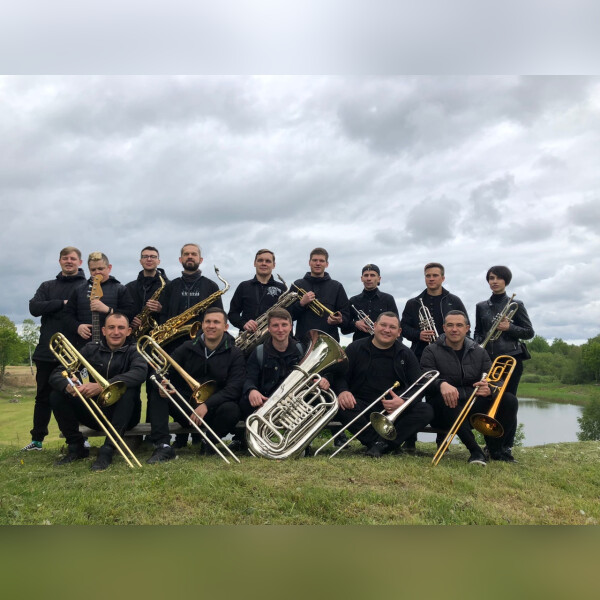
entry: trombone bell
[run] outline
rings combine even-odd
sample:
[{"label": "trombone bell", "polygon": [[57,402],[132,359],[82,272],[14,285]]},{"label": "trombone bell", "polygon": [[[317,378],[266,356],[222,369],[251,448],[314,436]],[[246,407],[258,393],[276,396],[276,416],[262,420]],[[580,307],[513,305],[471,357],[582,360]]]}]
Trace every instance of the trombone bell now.
[{"label": "trombone bell", "polygon": [[487,414],[481,413],[476,413],[471,416],[470,419],[471,426],[484,435],[490,437],[502,437],[504,434],[504,430],[501,424],[495,419]]},{"label": "trombone bell", "polygon": [[375,412],[370,415],[370,420],[371,424],[377,433],[386,440],[393,441],[397,436],[397,432],[394,426],[394,422],[392,421],[386,416],[380,413]]}]

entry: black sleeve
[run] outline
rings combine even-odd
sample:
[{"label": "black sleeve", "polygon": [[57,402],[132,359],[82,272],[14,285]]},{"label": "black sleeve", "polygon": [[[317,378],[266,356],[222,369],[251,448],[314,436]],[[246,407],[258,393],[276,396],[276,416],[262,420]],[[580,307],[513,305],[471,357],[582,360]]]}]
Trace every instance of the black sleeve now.
[{"label": "black sleeve", "polygon": [[32,316],[37,317],[57,312],[63,309],[65,305],[64,301],[61,299],[49,299],[49,286],[48,282],[44,282],[38,288],[34,296],[29,302],[29,311]]},{"label": "black sleeve", "polygon": [[[431,370],[439,371],[432,347],[429,344],[423,351],[420,362],[421,371],[424,372]],[[442,372],[439,376],[426,390],[426,395],[429,396],[439,393],[441,384],[444,380]]]},{"label": "black sleeve", "polygon": [[474,336],[474,340],[479,344],[481,344],[485,338],[487,334],[487,330],[485,328],[482,317],[482,311],[479,303],[476,306],[475,327]]},{"label": "black sleeve", "polygon": [[[254,389],[260,391],[261,372],[262,370],[258,360],[257,348],[255,348],[250,355],[246,364],[246,375],[243,387],[243,395],[247,394]],[[264,345],[263,350],[264,352]]]},{"label": "black sleeve", "polygon": [[136,312],[135,305],[134,301],[129,291],[126,286],[120,285],[118,292],[118,296],[116,312],[120,312],[126,315],[130,321],[136,316]]},{"label": "black sleeve", "polygon": [[225,386],[216,392],[207,399],[206,405],[209,410],[227,401],[233,401],[237,402],[240,400],[245,379],[246,370],[244,357],[242,351],[235,347],[231,348],[231,361],[229,367]]},{"label": "black sleeve", "polygon": [[109,383],[113,383],[115,381],[120,381],[126,384],[127,388],[132,388],[140,386],[146,379],[148,366],[146,361],[137,350],[136,346],[131,346],[128,350],[129,367],[128,370],[109,379]]},{"label": "black sleeve", "polygon": [[518,302],[518,309],[513,318],[513,322],[511,323],[507,332],[503,333],[514,339],[519,340],[521,339],[526,340],[533,338],[535,333],[526,309],[522,302]]},{"label": "black sleeve", "polygon": [[406,304],[401,319],[402,335],[404,337],[412,342],[420,342],[420,330],[418,322],[418,314],[417,301],[414,299],[409,299]]},{"label": "black sleeve", "polygon": [[242,284],[240,283],[236,289],[232,298],[230,302],[230,308],[228,314],[228,318],[232,325],[233,325],[241,331],[245,323],[241,318],[242,308],[243,293],[242,292]]}]

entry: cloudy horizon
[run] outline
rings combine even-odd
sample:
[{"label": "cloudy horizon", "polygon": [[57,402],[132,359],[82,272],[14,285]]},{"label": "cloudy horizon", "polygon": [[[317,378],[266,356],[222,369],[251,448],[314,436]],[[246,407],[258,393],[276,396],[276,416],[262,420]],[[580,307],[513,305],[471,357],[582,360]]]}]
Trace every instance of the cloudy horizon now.
[{"label": "cloudy horizon", "polygon": [[382,270],[382,290],[393,294],[399,307],[424,289],[423,264],[436,260],[446,265],[446,288],[460,296],[474,319],[475,304],[490,295],[484,274],[492,264],[506,264],[514,273],[508,291],[524,301],[537,334],[579,344],[599,333],[600,311],[598,272],[600,78],[572,76],[212,77],[205,76],[99,77],[0,77],[0,130],[8,148],[0,159],[1,212],[4,225],[0,311],[17,323],[29,317],[28,302],[41,282],[57,275],[59,248],[74,244],[86,254],[100,249],[110,257],[114,276],[124,284],[137,277],[139,252],[144,245],[156,245],[169,278],[179,276],[178,250],[187,241],[202,245],[204,274],[214,280],[214,264],[233,287],[223,298],[226,310],[238,282],[252,277],[254,252],[264,246],[277,253],[277,271],[289,283],[306,273],[309,251],[323,245],[330,252],[329,274],[343,283],[349,296],[359,293],[361,266],[375,262]]}]

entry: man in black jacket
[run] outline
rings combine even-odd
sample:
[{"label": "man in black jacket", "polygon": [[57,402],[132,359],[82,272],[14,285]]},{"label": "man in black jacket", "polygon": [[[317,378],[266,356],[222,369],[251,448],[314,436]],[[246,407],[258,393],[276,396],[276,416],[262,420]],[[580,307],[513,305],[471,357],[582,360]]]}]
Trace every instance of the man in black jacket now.
[{"label": "man in black jacket", "polygon": [[397,306],[394,297],[390,294],[381,291],[379,287],[381,279],[380,270],[378,266],[374,264],[366,264],[362,270],[361,281],[364,287],[363,291],[359,294],[350,298],[349,302],[351,309],[350,328],[342,333],[353,333],[353,341],[372,335],[370,330],[364,319],[359,318],[352,306],[358,311],[363,311],[371,320],[374,323],[382,312],[392,312],[399,315]]},{"label": "man in black jacket", "polygon": [[230,322],[241,331],[256,331],[257,327],[256,319],[264,313],[276,303],[285,288],[284,284],[275,280],[272,274],[275,267],[275,257],[273,252],[267,249],[259,249],[255,256],[254,266],[257,271],[253,279],[241,282],[236,289],[231,301],[228,316]]},{"label": "man in black jacket", "polygon": [[[99,328],[103,325],[107,316],[115,312],[123,313],[130,321],[135,316],[133,301],[126,287],[111,275],[112,266],[107,256],[100,252],[92,252],[88,258],[88,266],[90,273],[90,278],[87,286],[81,286],[74,290],[69,299],[65,308],[65,315],[70,334],[75,334],[74,343],[76,347],[80,348],[93,337],[93,312],[99,316]],[[102,275],[101,286],[103,295],[101,299],[97,298],[90,300],[93,278],[97,275]]]},{"label": "man in black jacket", "polygon": [[[168,399],[153,389],[150,417],[152,429],[151,440],[155,445],[155,450],[147,462],[151,464],[166,461],[176,457],[175,451],[169,444],[170,437],[168,427],[169,414],[183,426],[189,426],[190,419],[200,427],[204,420],[220,439],[234,430],[240,414],[239,401],[245,377],[245,363],[242,351],[234,345],[234,338],[227,332],[228,326],[226,314],[221,308],[211,307],[204,314],[202,323],[203,333],[195,339],[186,341],[176,349],[171,358],[189,375],[201,384],[214,379],[218,388],[204,403],[198,404],[187,420],[173,403],[178,401],[176,396]],[[192,395],[189,386],[176,372],[170,375],[171,382],[185,399]],[[211,453],[204,444],[203,452]]]},{"label": "man in black jacket", "polygon": [[[440,377],[430,385],[427,396],[435,411],[433,425],[449,430],[456,421],[468,398],[477,390],[475,403],[469,413],[487,413],[493,401],[492,392],[487,381],[482,381],[483,373],[489,373],[492,363],[486,351],[467,336],[470,328],[467,315],[461,311],[452,311],[447,313],[443,327],[444,332],[436,341],[425,348],[421,360],[421,368],[428,370],[433,369],[439,371]],[[502,447],[502,439],[513,437],[517,424],[517,398],[512,394],[505,391],[495,417],[505,430],[503,438],[484,437],[492,460],[515,462],[510,450]],[[485,465],[486,459],[474,436],[467,416],[456,434],[470,452],[469,463]]]},{"label": "man in black jacket", "polygon": [[[125,315],[115,312],[108,316],[102,329],[104,340],[98,343],[90,342],[81,349],[81,355],[99,375],[111,383],[121,380],[126,386],[126,391],[117,402],[101,409],[120,436],[137,424],[139,412],[135,405],[139,402],[140,385],[145,381],[147,370],[147,363],[138,352],[135,344],[127,344],[127,339],[131,332],[128,319]],[[68,445],[68,454],[56,464],[64,465],[89,456],[89,450],[84,445],[84,438],[79,429],[79,423],[95,429],[100,429],[95,416],[84,406],[73,387],[62,374],[64,369],[60,364],[52,373],[50,381],[54,389],[51,395],[51,401],[56,419]],[[92,466],[93,471],[102,471],[111,464],[115,448],[107,437],[98,454],[97,459]],[[97,382],[85,382],[80,385],[75,383],[80,394],[85,398],[95,398],[103,389]]]},{"label": "man in black jacket", "polygon": [[162,309],[161,298],[152,299],[153,295],[161,288],[169,282],[169,281],[163,269],[159,267],[160,263],[160,258],[158,250],[152,246],[147,246],[141,250],[140,262],[142,269],[138,274],[137,279],[126,284],[126,286],[133,300],[135,317],[132,320],[131,324],[134,331],[141,323],[138,316],[145,307],[150,311],[150,315],[154,320],[158,322],[160,312]]},{"label": "man in black jacket", "polygon": [[[289,310],[296,323],[295,337],[302,342],[305,335],[312,329],[318,329],[332,336],[336,341],[340,340],[338,328],[347,329],[350,322],[350,310],[347,296],[343,286],[340,282],[331,279],[326,270],[328,266],[328,252],[323,248],[316,248],[311,251],[309,262],[310,271],[305,274],[304,278],[295,281],[294,285],[306,292],[299,300],[292,304]],[[313,309],[315,300],[333,312],[332,315],[326,312],[318,315]]]},{"label": "man in black jacket", "polygon": [[[421,370],[414,354],[397,339],[401,332],[398,315],[392,312],[384,312],[379,315],[374,327],[375,331],[373,336],[352,342],[346,349],[348,360],[348,367],[345,377],[335,377],[332,387],[337,394],[340,406],[339,419],[344,424],[348,424],[373,402],[388,392],[373,408],[372,413],[384,410],[389,413],[400,407],[405,401],[400,394],[421,377]],[[406,409],[394,424],[398,435],[394,441],[384,441],[372,427],[368,427],[358,438],[368,449],[367,455],[377,458],[388,452],[400,452],[400,446],[408,437],[413,436],[433,418],[433,408],[416,398]],[[350,427],[351,433],[356,433],[368,423],[370,411],[355,421]],[[397,380],[400,384],[399,393],[389,390]]]},{"label": "man in black jacket", "polygon": [[50,338],[56,333],[65,331],[64,311],[67,301],[74,289],[85,284],[86,279],[83,271],[80,267],[82,263],[80,250],[70,246],[62,249],[59,255],[59,263],[61,270],[54,280],[46,281],[42,283],[29,303],[29,311],[35,317],[41,316],[41,325],[39,342],[32,357],[36,365],[36,393],[33,418],[33,428],[31,432],[32,441],[21,450],[28,451],[42,449],[42,442],[48,434],[48,427],[52,413],[49,397],[51,390],[49,379],[51,373],[58,364],[57,360],[50,350],[49,345]]}]

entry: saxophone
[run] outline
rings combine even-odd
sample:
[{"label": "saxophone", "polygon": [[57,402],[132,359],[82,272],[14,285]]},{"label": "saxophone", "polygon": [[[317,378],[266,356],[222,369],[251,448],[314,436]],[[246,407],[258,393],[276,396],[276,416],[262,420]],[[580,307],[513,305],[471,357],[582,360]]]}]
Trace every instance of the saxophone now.
[{"label": "saxophone", "polygon": [[230,284],[219,275],[219,268],[213,267],[217,276],[226,286],[221,290],[218,290],[203,300],[194,305],[182,313],[167,320],[164,324],[156,326],[149,334],[158,344],[162,346],[180,337],[185,336],[195,337],[200,325],[199,323],[189,324],[185,324],[189,321],[205,311],[215,300],[228,291]]},{"label": "saxophone", "polygon": [[[152,312],[146,305],[136,317],[141,321],[140,325],[133,329],[133,334],[136,339],[138,339],[150,330],[155,328],[157,325],[156,320],[151,316]],[[159,279],[161,284],[152,296],[151,300],[157,301],[167,283],[165,281],[159,273]]]},{"label": "saxophone", "polygon": [[235,345],[243,351],[246,356],[257,346],[263,342],[267,335],[268,331],[268,313],[275,308],[285,308],[295,302],[298,298],[298,293],[290,291],[285,281],[278,274],[277,277],[286,287],[280,296],[277,302],[255,320],[258,326],[256,331],[242,331],[235,340]]}]

